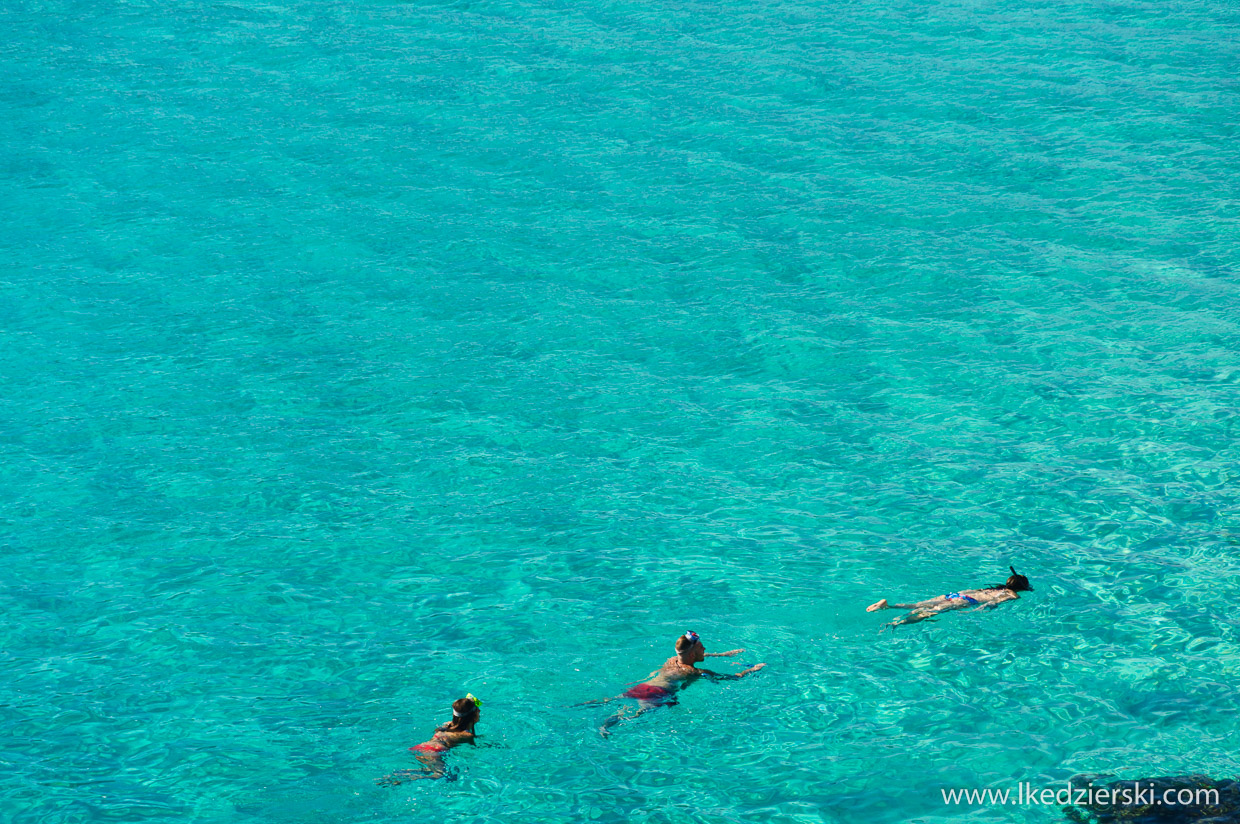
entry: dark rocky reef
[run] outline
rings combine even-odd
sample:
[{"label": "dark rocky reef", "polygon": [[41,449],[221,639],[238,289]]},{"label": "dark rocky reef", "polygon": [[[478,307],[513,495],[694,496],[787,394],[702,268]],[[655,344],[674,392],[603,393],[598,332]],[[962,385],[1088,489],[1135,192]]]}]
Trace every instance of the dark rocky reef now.
[{"label": "dark rocky reef", "polygon": [[1070,782],[1075,791],[1074,804],[1063,808],[1067,820],[1080,824],[1240,824],[1240,782],[1233,780],[1217,780],[1201,775],[1144,778],[1132,780],[1117,780],[1111,775],[1075,776]]}]

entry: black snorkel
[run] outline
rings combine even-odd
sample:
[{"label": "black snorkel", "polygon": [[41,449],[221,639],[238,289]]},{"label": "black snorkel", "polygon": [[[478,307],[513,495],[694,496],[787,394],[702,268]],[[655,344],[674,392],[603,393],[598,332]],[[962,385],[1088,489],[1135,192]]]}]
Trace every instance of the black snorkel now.
[{"label": "black snorkel", "polygon": [[1026,576],[1021,575],[1010,565],[1011,576],[1003,586],[1005,588],[1014,592],[1029,591],[1033,591],[1033,587],[1030,584]]}]

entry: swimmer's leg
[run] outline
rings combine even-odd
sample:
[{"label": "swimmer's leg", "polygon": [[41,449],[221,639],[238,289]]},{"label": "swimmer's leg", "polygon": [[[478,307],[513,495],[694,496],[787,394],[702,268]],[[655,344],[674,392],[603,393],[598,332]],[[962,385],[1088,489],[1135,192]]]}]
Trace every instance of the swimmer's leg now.
[{"label": "swimmer's leg", "polygon": [[443,757],[438,754],[423,754],[416,756],[417,760],[424,765],[423,771],[427,778],[437,779],[443,777],[446,770],[446,766]]},{"label": "swimmer's leg", "polygon": [[573,707],[600,705],[607,704],[621,697],[622,696],[614,696],[609,698],[588,700],[575,704],[569,706]]},{"label": "swimmer's leg", "polygon": [[904,624],[908,624],[917,623],[929,619],[938,614],[941,610],[922,607],[913,610],[907,613],[899,619],[897,619],[897,623]]},{"label": "swimmer's leg", "polygon": [[626,714],[623,708],[607,718],[599,728],[599,732],[602,737],[606,737],[610,735],[611,729],[625,719]]},{"label": "swimmer's leg", "polygon": [[441,776],[426,768],[418,770],[398,770],[374,780],[377,786],[391,787],[398,786],[404,783],[424,779],[434,779]]},{"label": "swimmer's leg", "polygon": [[420,769],[399,770],[375,780],[376,784],[380,786],[397,786],[403,783],[424,779],[442,779],[448,771],[442,755],[438,753],[423,753],[416,756],[416,760],[423,765]]},{"label": "swimmer's leg", "polygon": [[889,630],[893,631],[897,626],[916,623],[929,619],[938,614],[938,610],[920,608],[909,612],[899,618],[880,627],[880,633]]},{"label": "swimmer's leg", "polygon": [[610,735],[611,728],[615,726],[624,720],[632,720],[645,713],[664,705],[663,703],[659,703],[644,701],[639,701],[636,710],[631,712],[625,712],[631,708],[626,707],[619,710],[605,721],[599,728],[600,735],[606,737]]},{"label": "swimmer's leg", "polygon": [[603,722],[599,729],[600,735],[606,737],[610,735],[611,729],[623,721],[636,717],[645,711],[639,708],[636,712],[629,712],[630,707],[623,707]]},{"label": "swimmer's leg", "polygon": [[887,599],[883,599],[868,607],[866,611],[870,612],[892,608],[901,609],[916,609],[925,608],[935,604],[942,599],[933,599],[907,604],[890,604]]}]

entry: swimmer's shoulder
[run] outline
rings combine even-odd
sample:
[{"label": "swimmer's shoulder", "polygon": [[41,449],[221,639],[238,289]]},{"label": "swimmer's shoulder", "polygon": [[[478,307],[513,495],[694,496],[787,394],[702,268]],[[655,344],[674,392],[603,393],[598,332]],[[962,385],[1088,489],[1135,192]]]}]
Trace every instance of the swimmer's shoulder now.
[{"label": "swimmer's shoulder", "polygon": [[654,680],[662,686],[664,681],[669,684],[693,677],[700,672],[695,665],[684,665],[680,663],[678,657],[673,656],[665,663]]}]

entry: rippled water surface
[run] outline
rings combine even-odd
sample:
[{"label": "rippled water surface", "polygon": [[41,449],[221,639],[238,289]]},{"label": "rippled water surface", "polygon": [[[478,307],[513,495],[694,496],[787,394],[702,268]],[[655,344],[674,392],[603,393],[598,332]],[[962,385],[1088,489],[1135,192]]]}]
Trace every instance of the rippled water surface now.
[{"label": "rippled water surface", "polygon": [[[855,822],[1052,820],[1057,809],[945,808],[941,787],[1051,785],[1075,773],[1237,775],[1240,521],[1236,500],[1240,396],[1240,13],[1233,2],[600,2],[12,2],[0,4],[0,511],[5,556],[0,588],[0,819],[17,822]],[[737,684],[696,683],[679,704],[598,736],[605,709],[571,707],[643,678],[685,628],[767,670]],[[467,689],[483,697],[484,748],[450,754],[460,780],[378,787]],[[885,635],[865,606],[1002,581],[1014,563],[1037,590],[989,614],[957,614]]]}]

